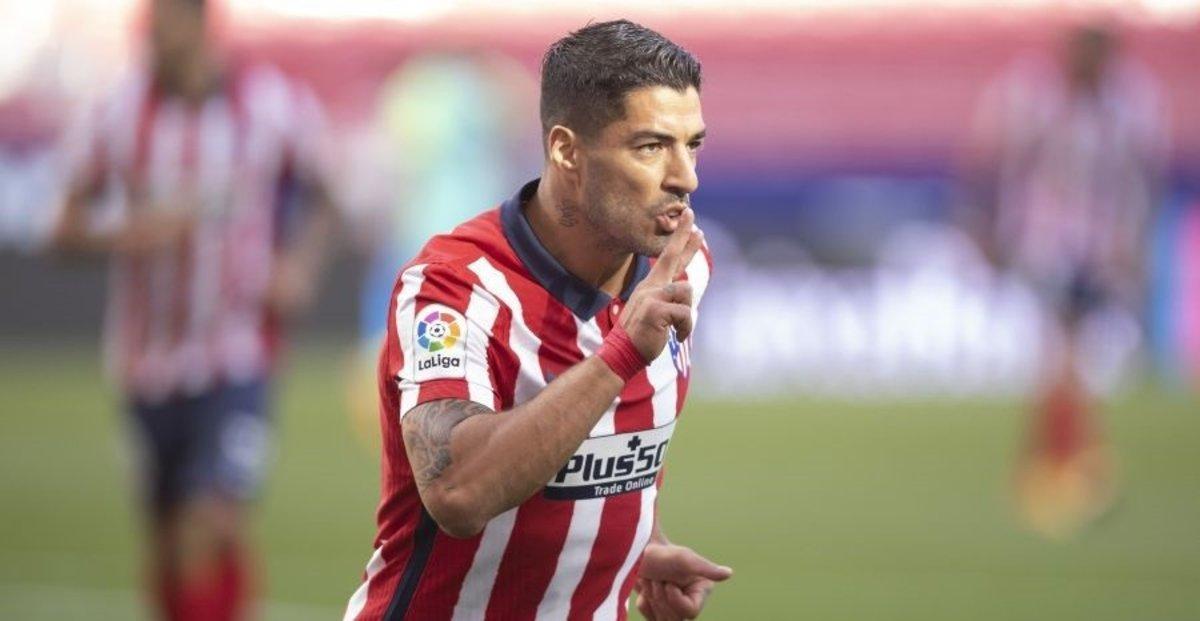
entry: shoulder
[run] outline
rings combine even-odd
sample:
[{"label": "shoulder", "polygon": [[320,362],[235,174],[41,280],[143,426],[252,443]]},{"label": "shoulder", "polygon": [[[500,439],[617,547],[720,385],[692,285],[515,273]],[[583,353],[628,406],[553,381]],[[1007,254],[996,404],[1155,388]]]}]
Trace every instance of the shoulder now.
[{"label": "shoulder", "polygon": [[131,128],[137,124],[138,118],[144,111],[145,105],[151,95],[151,79],[148,71],[138,68],[131,68],[123,73],[97,98],[93,99],[91,105],[87,105],[85,116],[91,130],[102,133],[116,132],[125,127]]},{"label": "shoulder", "polygon": [[460,224],[448,233],[437,235],[430,239],[415,257],[412,263],[438,264],[446,269],[464,273],[472,271],[472,265],[481,259],[493,263],[503,261],[511,252],[501,227],[498,209],[490,209]]},{"label": "shoulder", "polygon": [[461,224],[451,232],[433,237],[403,269],[397,283],[398,288],[406,285],[411,286],[418,282],[428,289],[469,291],[478,285],[482,287],[480,272],[485,272],[506,261],[507,243],[503,235],[499,222],[498,210],[492,209]]},{"label": "shoulder", "polygon": [[273,120],[285,126],[307,117],[321,115],[318,101],[306,84],[290,77],[273,65],[265,64],[233,65],[229,70],[228,82],[234,95],[255,118],[262,120]]}]

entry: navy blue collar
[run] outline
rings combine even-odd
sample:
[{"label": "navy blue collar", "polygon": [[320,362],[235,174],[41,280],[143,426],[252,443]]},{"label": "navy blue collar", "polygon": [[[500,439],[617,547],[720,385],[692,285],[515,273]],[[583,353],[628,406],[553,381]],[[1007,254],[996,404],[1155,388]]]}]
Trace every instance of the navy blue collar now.
[{"label": "navy blue collar", "polygon": [[[540,180],[536,179],[524,185],[512,198],[501,204],[501,220],[504,234],[518,257],[538,282],[557,299],[581,319],[589,320],[611,303],[611,297],[570,273],[550,254],[537,238],[525,216],[522,207],[536,192]],[[633,290],[649,272],[650,265],[647,256],[635,255],[634,276],[621,293],[621,299],[627,301]]]}]

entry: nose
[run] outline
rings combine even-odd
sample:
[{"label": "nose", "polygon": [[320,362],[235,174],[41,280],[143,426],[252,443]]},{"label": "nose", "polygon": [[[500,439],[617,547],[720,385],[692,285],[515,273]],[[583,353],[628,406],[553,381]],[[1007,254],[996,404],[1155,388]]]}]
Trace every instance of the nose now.
[{"label": "nose", "polygon": [[698,187],[698,179],[695,168],[697,163],[691,151],[684,145],[680,145],[672,151],[664,181],[664,190],[680,196],[685,196],[694,192]]}]

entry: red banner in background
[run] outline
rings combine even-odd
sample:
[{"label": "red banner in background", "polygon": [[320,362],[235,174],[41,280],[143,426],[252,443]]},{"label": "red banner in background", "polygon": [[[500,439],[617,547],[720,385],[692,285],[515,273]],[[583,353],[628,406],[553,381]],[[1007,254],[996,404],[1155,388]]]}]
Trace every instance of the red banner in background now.
[{"label": "red banner in background", "polygon": [[[698,55],[705,67],[705,112],[718,153],[735,161],[769,152],[765,157],[828,158],[830,153],[890,159],[947,154],[963,143],[981,89],[1013,60],[1032,51],[1053,52],[1069,21],[1050,16],[1034,21],[974,17],[959,18],[826,22],[818,19],[722,18],[649,19],[645,22],[682,42]],[[326,23],[298,22],[275,28],[263,27],[234,34],[231,42],[238,54],[270,61],[310,81],[340,124],[355,124],[369,116],[378,84],[409,56],[421,51],[486,49],[511,56],[535,74],[544,46],[577,24],[559,17],[487,24],[456,21],[419,25],[381,22]],[[1126,25],[1120,31],[1127,50],[1158,78],[1173,118],[1173,136],[1177,153],[1200,153],[1200,78],[1193,61],[1200,56],[1200,26]]]}]

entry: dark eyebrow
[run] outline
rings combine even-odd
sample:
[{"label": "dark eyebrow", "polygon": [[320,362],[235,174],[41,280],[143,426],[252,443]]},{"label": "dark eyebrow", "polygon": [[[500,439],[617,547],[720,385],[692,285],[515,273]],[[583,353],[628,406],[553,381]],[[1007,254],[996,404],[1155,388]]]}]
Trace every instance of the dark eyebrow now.
[{"label": "dark eyebrow", "polygon": [[634,141],[634,142],[649,139],[653,139],[664,142],[672,142],[675,140],[674,136],[666,133],[649,130],[643,130],[634,133],[629,140]]},{"label": "dark eyebrow", "polygon": [[[661,132],[650,130],[644,130],[633,133],[630,141],[636,141],[648,139],[653,139],[665,142],[674,142],[675,138],[673,135]],[[705,138],[707,129],[704,129],[692,136],[687,142],[691,142]]]}]

